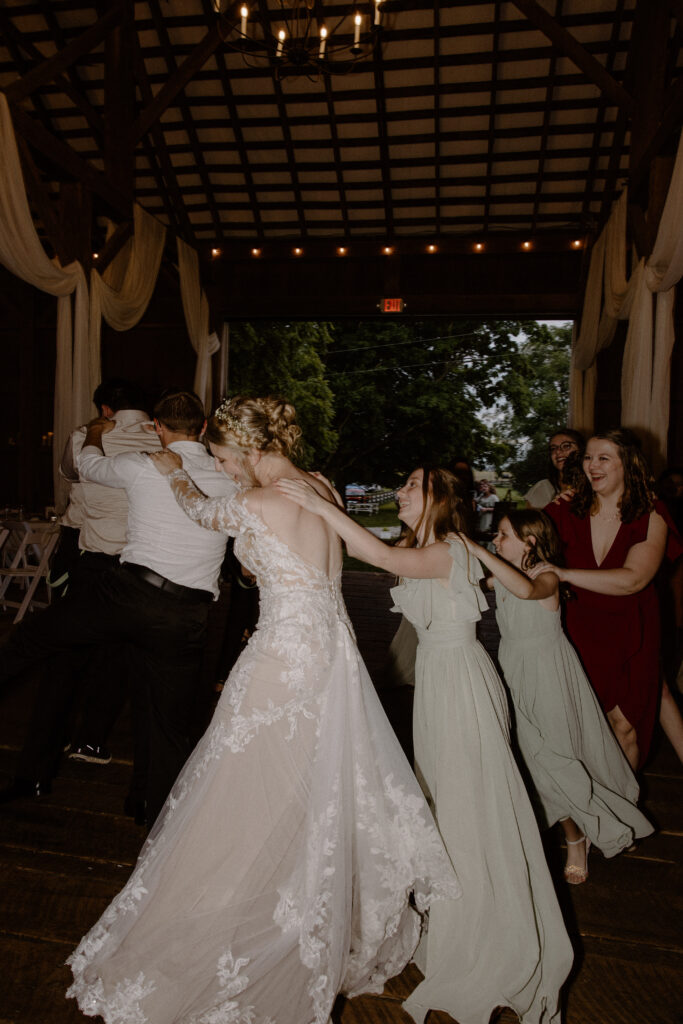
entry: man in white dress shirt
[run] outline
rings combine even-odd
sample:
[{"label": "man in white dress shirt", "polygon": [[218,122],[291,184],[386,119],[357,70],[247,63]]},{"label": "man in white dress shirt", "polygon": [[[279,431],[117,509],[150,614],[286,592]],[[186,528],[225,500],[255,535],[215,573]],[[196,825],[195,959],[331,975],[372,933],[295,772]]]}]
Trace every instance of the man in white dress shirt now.
[{"label": "man in white dress shirt", "polygon": [[[166,480],[156,471],[146,454],[130,452],[108,457],[104,453],[103,436],[114,427],[101,416],[90,423],[77,464],[81,478],[112,488],[124,488],[128,499],[128,532],[119,564],[103,573],[84,601],[56,602],[41,615],[24,621],[0,652],[0,683],[38,661],[65,650],[117,641],[127,655],[136,730],[136,756],[146,748],[149,759],[145,780],[148,823],[152,824],[192,746],[190,731],[210,603],[218,596],[218,579],[227,539],[226,535],[201,528],[181,511]],[[165,394],[154,408],[154,423],[162,445],[178,453],[197,486],[210,496],[232,496],[237,486],[214,467],[214,460],[199,441],[205,418],[200,400],[191,392],[178,391]]]},{"label": "man in white dress shirt", "polygon": [[[72,433],[65,447],[60,466],[60,475],[70,483],[69,504],[61,519],[60,545],[51,575],[57,586],[65,569],[64,590],[66,596],[73,596],[94,583],[103,570],[115,564],[126,542],[128,513],[128,500],[124,489],[113,489],[81,478],[76,468],[88,428],[83,425]],[[126,700],[126,673],[107,672],[107,686],[102,685],[102,666],[116,658],[116,649],[104,648],[90,654],[86,673],[81,681],[82,701],[81,718],[77,733],[71,737],[70,759],[106,764],[111,758],[105,747],[108,735]],[[107,456],[128,452],[161,451],[161,444],[139,389],[129,381],[113,378],[102,382],[94,392],[93,401],[102,417],[113,422],[115,426],[105,434],[104,451]],[[22,754],[18,767],[18,778],[36,780],[38,786],[53,777],[48,758],[50,744],[45,742],[45,729],[32,722],[27,743],[35,752],[40,745],[43,754],[32,763]],[[44,685],[41,689],[41,718],[44,723],[50,714],[50,699]],[[71,677],[76,686],[78,673],[71,671]]]},{"label": "man in white dress shirt", "polygon": [[[78,733],[72,740],[70,757],[103,763],[111,760],[103,744],[126,699],[126,672],[113,670],[118,658],[117,645],[67,651],[45,664],[38,676],[34,704],[24,743],[18,757],[13,783],[0,792],[0,802],[48,794],[67,738],[70,714],[76,696],[80,693],[82,717]],[[81,598],[105,570],[114,566],[126,540],[128,506],[125,492],[80,480],[75,462],[82,448],[87,427],[76,428],[66,444],[59,472],[70,484],[70,501],[61,521],[60,545],[51,565],[52,584],[62,600]],[[114,423],[106,438],[106,454],[113,455],[126,451],[159,451],[161,444],[138,387],[128,381],[114,377],[99,384],[92,398],[101,415]]]}]

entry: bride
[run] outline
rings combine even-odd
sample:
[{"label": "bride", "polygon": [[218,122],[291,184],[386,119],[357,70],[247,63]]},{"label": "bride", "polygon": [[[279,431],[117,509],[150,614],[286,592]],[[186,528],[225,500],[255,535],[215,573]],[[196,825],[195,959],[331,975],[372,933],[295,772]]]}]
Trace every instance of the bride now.
[{"label": "bride", "polygon": [[209,728],[181,772],[127,884],[69,958],[75,980],[68,992],[86,1015],[100,1015],[110,1024],[327,1024],[336,995],[376,992],[409,961],[420,936],[421,916],[434,899],[457,900],[461,891],[425,800],[383,712],[357,648],[341,595],[341,549],[337,533],[318,516],[295,505],[271,486],[276,479],[306,480],[324,497],[331,495],[323,483],[296,468],[289,458],[300,436],[292,406],[281,400],[236,398],[221,403],[206,430],[217,469],[234,478],[243,488],[234,499],[207,499],[182,469],[181,458],[168,450],[151,456],[187,514],[206,528],[234,535],[236,557],[258,578],[261,614],[258,627],[230,675]]}]

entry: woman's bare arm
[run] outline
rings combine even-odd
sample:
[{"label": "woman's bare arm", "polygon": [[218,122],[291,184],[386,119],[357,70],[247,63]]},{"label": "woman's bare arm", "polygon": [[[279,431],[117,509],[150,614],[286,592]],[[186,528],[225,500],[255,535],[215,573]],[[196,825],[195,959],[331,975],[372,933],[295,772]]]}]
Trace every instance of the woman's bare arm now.
[{"label": "woman's bare arm", "polygon": [[557,594],[559,584],[557,576],[545,573],[537,579],[533,580],[520,570],[501,559],[486,548],[473,541],[469,538],[465,538],[465,543],[469,551],[483,563],[499,580],[506,589],[519,598],[526,600],[542,600]]},{"label": "woman's bare arm", "polygon": [[665,553],[667,534],[667,526],[664,519],[654,510],[650,514],[647,539],[632,546],[628,553],[623,566],[616,569],[571,569],[556,567],[543,562],[530,570],[530,576],[535,577],[546,572],[554,572],[560,580],[590,591],[612,596],[627,596],[641,591],[651,582],[660,566]]},{"label": "woman's bare arm", "polygon": [[394,574],[414,578],[449,578],[452,562],[446,543],[439,542],[420,548],[408,548],[388,546],[368,530],[356,523],[342,510],[333,503],[324,499],[304,480],[282,479],[273,484],[280,492],[295,503],[323,517],[353,550],[356,557]]}]

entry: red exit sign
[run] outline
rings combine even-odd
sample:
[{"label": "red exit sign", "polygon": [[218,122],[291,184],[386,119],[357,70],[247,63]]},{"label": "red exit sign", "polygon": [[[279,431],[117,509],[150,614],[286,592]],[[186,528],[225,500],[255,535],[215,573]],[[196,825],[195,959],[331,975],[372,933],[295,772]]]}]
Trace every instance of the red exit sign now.
[{"label": "red exit sign", "polygon": [[402,298],[383,298],[381,304],[381,311],[384,313],[399,313],[403,312],[404,306],[404,302]]}]

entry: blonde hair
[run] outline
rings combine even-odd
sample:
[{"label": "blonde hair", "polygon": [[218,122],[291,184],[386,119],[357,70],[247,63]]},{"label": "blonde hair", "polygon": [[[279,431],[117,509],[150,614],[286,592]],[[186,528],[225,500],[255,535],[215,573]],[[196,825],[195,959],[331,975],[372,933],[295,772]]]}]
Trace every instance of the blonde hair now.
[{"label": "blonde hair", "polygon": [[253,398],[242,396],[236,396],[222,402],[213,413],[207,425],[206,439],[214,444],[238,449],[243,452],[254,450],[264,453],[275,453],[288,457],[296,451],[301,437],[301,430],[296,422],[296,413],[294,407],[284,399],[276,396]]}]

